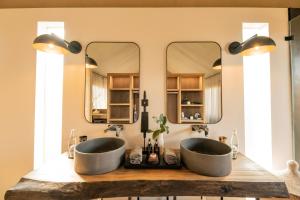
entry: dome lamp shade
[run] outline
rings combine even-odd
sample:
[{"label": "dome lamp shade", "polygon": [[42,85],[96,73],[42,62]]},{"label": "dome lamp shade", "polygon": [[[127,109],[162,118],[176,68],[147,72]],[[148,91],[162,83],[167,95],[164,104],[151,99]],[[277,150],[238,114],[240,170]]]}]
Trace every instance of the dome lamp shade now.
[{"label": "dome lamp shade", "polygon": [[96,61],[92,58],[87,55],[86,56],[86,68],[91,69],[99,68],[98,67],[98,65]]},{"label": "dome lamp shade", "polygon": [[232,42],[229,46],[229,52],[232,54],[239,54],[239,53],[243,56],[250,56],[270,52],[274,50],[276,46],[276,44],[273,39],[270,38],[270,37],[254,35],[255,36],[253,36],[247,40],[241,43],[239,42]]},{"label": "dome lamp shade", "polygon": [[76,54],[80,53],[82,48],[81,44],[80,43],[76,41],[68,42],[60,38],[54,34],[43,34],[39,36],[35,38],[35,39],[33,42],[33,48],[37,50],[49,53],[53,53],[66,55],[70,53],[70,52]]},{"label": "dome lamp shade", "polygon": [[213,64],[212,68],[216,70],[220,70],[222,67],[222,63],[221,58],[218,58]]}]

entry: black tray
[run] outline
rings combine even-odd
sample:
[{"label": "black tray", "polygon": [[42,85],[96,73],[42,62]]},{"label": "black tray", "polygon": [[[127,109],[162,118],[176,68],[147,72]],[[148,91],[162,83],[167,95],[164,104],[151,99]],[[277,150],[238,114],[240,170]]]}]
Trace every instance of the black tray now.
[{"label": "black tray", "polygon": [[125,162],[124,167],[128,169],[179,169],[182,167],[179,155],[177,152],[177,159],[178,159],[176,164],[172,165],[168,165],[164,160],[163,156],[159,156],[159,163],[157,164],[151,164],[146,162],[147,155],[145,154],[143,154],[143,160],[141,164],[131,164],[130,161],[129,156],[127,153],[125,157]]}]

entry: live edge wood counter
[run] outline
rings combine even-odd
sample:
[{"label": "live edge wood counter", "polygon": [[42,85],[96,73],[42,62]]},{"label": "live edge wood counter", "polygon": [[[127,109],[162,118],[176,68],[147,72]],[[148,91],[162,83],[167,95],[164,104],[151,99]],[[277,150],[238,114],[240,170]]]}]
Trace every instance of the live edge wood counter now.
[{"label": "live edge wood counter", "polygon": [[5,195],[5,200],[55,200],[79,200],[92,199],[96,198],[142,196],[212,196],[235,197],[251,197],[262,198],[260,197],[270,198],[274,197],[279,198],[288,198],[288,192],[285,183],[242,155],[239,155],[238,159],[233,161],[233,169],[231,175],[224,177],[212,177],[202,176],[192,172],[184,168],[180,170],[132,170],[121,167],[117,170],[106,174],[90,176],[84,176],[76,174],[73,169],[73,160],[68,159],[65,154],[61,156],[57,161],[46,165],[40,169],[31,172],[22,178],[18,184],[7,191]]}]

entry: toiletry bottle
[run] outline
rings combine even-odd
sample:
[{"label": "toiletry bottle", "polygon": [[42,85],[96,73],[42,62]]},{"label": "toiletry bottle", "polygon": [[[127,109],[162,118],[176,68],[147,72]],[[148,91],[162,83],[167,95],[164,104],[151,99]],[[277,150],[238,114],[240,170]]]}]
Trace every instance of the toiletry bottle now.
[{"label": "toiletry bottle", "polygon": [[232,159],[235,159],[233,160],[237,159],[238,150],[239,146],[238,142],[237,131],[238,130],[234,129],[233,132],[231,139],[232,156]]},{"label": "toiletry bottle", "polygon": [[154,148],[154,153],[156,153],[159,157],[160,152],[157,138],[155,141]]},{"label": "toiletry bottle", "polygon": [[185,96],[182,101],[182,104],[187,104],[189,100],[186,96]]},{"label": "toiletry bottle", "polygon": [[137,105],[135,104],[134,103],[133,116],[133,122],[135,122],[139,119],[138,118]]},{"label": "toiletry bottle", "polygon": [[68,146],[68,155],[69,159],[73,159],[74,157],[74,152],[77,140],[76,142],[76,129],[71,129],[69,137]]},{"label": "toiletry bottle", "polygon": [[149,156],[152,152],[152,145],[150,137],[148,140],[147,152]]},{"label": "toiletry bottle", "polygon": [[185,113],[183,111],[181,114],[181,119],[185,119]]}]

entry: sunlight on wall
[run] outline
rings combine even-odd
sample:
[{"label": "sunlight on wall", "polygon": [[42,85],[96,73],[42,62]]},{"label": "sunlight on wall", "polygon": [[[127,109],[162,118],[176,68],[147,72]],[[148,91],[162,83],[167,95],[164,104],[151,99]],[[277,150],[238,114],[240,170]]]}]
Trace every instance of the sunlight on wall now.
[{"label": "sunlight on wall", "polygon": [[[272,149],[271,114],[271,104],[270,61],[270,53],[265,53],[265,54],[243,57],[244,83],[244,98],[245,120],[245,152],[248,157],[253,160],[266,169],[272,169]],[[269,36],[269,23],[243,23],[243,40],[245,40],[256,34],[264,36]]]},{"label": "sunlight on wall", "polygon": [[[63,86],[63,66],[64,60],[63,55],[45,53],[43,52],[37,51],[36,68],[36,86],[35,109],[35,127],[34,150],[34,167],[35,169],[39,167],[44,163],[61,154],[62,126],[62,108]],[[38,22],[38,26],[37,35],[53,33],[62,38],[64,38],[64,22]]]}]

